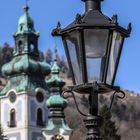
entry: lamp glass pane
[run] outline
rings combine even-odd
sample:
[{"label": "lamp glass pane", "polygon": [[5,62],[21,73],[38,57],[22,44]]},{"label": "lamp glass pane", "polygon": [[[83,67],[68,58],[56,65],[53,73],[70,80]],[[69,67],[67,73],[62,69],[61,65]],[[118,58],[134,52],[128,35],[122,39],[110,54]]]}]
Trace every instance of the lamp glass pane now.
[{"label": "lamp glass pane", "polygon": [[114,75],[115,73],[116,66],[117,64],[117,59],[119,62],[118,58],[120,53],[120,51],[122,44],[123,38],[119,32],[114,31],[112,39],[112,43],[110,53],[109,62],[107,74],[107,81],[106,79],[107,84],[110,84],[111,85],[113,81],[113,77],[116,75]]},{"label": "lamp glass pane", "polygon": [[74,77],[76,84],[82,84],[82,72],[80,67],[79,58],[80,58],[79,53],[79,37],[78,39],[79,35],[78,32],[72,32],[74,33],[69,33],[69,36],[65,37],[66,43],[67,45],[67,49],[69,53],[70,59],[72,66],[72,68],[71,68],[73,72],[74,76]]},{"label": "lamp glass pane", "polygon": [[84,32],[85,44],[86,58],[87,68],[88,82],[99,81],[101,81],[103,72],[104,64],[104,62],[106,54],[108,39],[109,31],[106,29],[86,29]]}]

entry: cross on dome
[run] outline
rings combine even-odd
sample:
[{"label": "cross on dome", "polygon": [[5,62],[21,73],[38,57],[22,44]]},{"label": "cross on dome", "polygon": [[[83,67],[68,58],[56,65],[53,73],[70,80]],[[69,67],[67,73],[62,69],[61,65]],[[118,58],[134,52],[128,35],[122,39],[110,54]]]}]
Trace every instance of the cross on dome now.
[{"label": "cross on dome", "polygon": [[25,4],[28,5],[28,1],[30,0],[25,0]]},{"label": "cross on dome", "polygon": [[25,12],[28,12],[29,8],[28,3],[29,0],[25,0],[25,6],[23,8]]}]

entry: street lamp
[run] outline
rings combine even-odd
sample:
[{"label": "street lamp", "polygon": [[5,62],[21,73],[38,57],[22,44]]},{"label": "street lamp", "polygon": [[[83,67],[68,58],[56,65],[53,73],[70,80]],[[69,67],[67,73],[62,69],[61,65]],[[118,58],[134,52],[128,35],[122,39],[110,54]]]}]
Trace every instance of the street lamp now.
[{"label": "street lamp", "polygon": [[96,139],[100,139],[98,127],[100,124],[100,119],[101,119],[98,115],[98,94],[108,91],[113,88],[115,78],[120,57],[123,45],[124,39],[130,35],[131,29],[131,23],[129,24],[127,30],[119,25],[117,19],[117,15],[114,15],[111,19],[104,15],[101,11],[101,0],[81,0],[85,2],[85,7],[86,11],[83,15],[77,14],[75,19],[73,22],[63,29],[62,30],[59,22],[57,28],[52,31],[52,35],[61,36],[64,44],[65,50],[69,65],[70,69],[71,69],[74,86],[73,86],[72,90],[81,93],[90,94],[89,99],[90,109],[89,114],[85,122],[88,129],[88,140]]}]

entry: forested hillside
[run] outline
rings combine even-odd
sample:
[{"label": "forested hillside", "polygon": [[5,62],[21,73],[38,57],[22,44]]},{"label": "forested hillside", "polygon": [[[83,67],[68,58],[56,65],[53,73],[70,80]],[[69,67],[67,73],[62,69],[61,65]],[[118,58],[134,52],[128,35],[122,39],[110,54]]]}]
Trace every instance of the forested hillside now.
[{"label": "forested hillside", "polygon": [[[139,105],[140,101],[140,95],[137,95],[128,91],[125,91],[126,95],[126,97],[122,100],[115,98],[115,100],[111,111],[112,117],[111,121],[116,123],[116,129],[118,129],[117,134],[121,136],[121,140],[139,140],[140,138],[140,109]],[[74,130],[72,134],[71,140],[75,140],[79,139],[81,140],[85,140],[86,136],[86,129],[85,129],[83,121],[84,117],[79,114],[76,109],[76,107],[72,98],[70,99],[69,100],[69,104],[65,112],[67,120],[71,128],[75,129]],[[83,96],[80,96],[76,94],[77,101],[79,106],[83,112],[88,112],[87,107],[88,102],[87,97]],[[102,110],[103,105],[107,105],[109,108],[110,104],[111,100],[110,101],[111,94],[109,95],[102,95],[99,97],[100,111]],[[108,126],[110,126],[111,125],[107,123],[109,122],[103,122],[108,124]],[[110,127],[111,128],[107,131],[111,131],[112,127]],[[114,139],[106,139],[109,140],[116,140]]]},{"label": "forested hillside", "polygon": [[[112,108],[111,113],[112,117],[111,121],[116,123],[116,131],[118,128],[117,134],[121,136],[121,140],[139,140],[140,138],[140,109],[139,105],[140,101],[140,95],[136,94],[125,89],[126,97],[122,100],[115,98]],[[67,100],[69,101],[68,107],[65,109],[66,119],[73,130],[72,137],[71,135],[71,140],[85,140],[86,134],[86,130],[84,126],[83,121],[84,117],[81,116],[77,111],[74,102],[72,98],[71,98]],[[4,43],[4,45],[0,46],[0,68],[1,70],[2,65],[6,63],[11,60],[13,48],[7,43]],[[61,70],[61,75],[64,79],[66,81],[67,85],[71,84],[70,72],[69,71],[66,60],[65,60],[64,56],[57,54],[58,65],[60,66]],[[80,108],[83,112],[87,112],[88,110],[88,103],[87,96],[83,96],[78,94],[76,94],[77,101]],[[47,63],[52,64],[53,60],[53,54],[52,50],[48,49],[45,53],[41,52],[40,53],[40,58],[42,61],[46,61]],[[106,95],[100,95],[99,99],[100,109],[105,105],[109,107],[111,100],[111,95],[113,94],[108,94]],[[5,80],[0,78],[2,85],[6,84],[5,83]],[[0,76],[1,77],[2,77],[1,72],[0,70]],[[113,140],[115,139],[111,139],[109,140]]]},{"label": "forested hillside", "polygon": [[13,52],[13,48],[7,43],[5,43],[1,46],[0,47],[0,76],[2,76],[1,69],[3,64],[4,64],[10,61],[13,55],[12,52]]}]

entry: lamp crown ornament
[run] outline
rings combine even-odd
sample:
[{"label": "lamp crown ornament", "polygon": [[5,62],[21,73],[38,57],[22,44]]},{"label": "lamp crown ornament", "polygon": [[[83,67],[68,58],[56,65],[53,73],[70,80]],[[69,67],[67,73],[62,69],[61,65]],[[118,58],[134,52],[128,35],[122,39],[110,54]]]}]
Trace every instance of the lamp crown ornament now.
[{"label": "lamp crown ornament", "polygon": [[60,30],[61,28],[61,24],[58,20],[57,27],[57,29]]},{"label": "lamp crown ornament", "polygon": [[112,23],[117,24],[118,24],[118,16],[117,15],[113,15],[112,18]]},{"label": "lamp crown ornament", "polygon": [[132,24],[131,21],[128,25],[127,29],[130,34],[132,30]]},{"label": "lamp crown ornament", "polygon": [[75,18],[75,24],[81,24],[82,22],[82,16],[78,13]]},{"label": "lamp crown ornament", "polygon": [[57,25],[55,29],[54,28],[51,34],[53,35],[53,36],[57,34],[58,36],[60,33],[61,27],[61,23],[58,21]]}]

